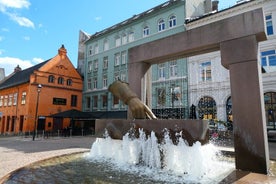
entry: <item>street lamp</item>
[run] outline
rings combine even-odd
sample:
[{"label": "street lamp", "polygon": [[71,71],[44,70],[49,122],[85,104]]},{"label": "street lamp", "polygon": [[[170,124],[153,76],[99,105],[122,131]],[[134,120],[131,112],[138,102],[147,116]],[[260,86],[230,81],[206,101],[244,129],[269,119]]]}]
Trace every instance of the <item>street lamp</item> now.
[{"label": "street lamp", "polygon": [[36,105],[35,118],[35,122],[33,132],[33,142],[35,139],[35,133],[37,129],[37,124],[38,118],[37,113],[38,115],[38,109],[39,99],[40,93],[42,86],[41,84],[38,84],[37,89],[37,98]]}]

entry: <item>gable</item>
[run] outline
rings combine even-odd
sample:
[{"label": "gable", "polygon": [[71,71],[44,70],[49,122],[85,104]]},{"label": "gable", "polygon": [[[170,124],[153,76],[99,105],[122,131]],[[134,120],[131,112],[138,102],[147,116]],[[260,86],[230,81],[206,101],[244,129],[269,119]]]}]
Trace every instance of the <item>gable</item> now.
[{"label": "gable", "polygon": [[77,78],[81,79],[81,77],[79,73],[78,73],[76,69],[73,65],[69,58],[67,57],[66,50],[63,46],[59,49],[59,53],[39,69],[39,71],[43,72],[48,73],[65,76],[69,76],[72,78]]}]

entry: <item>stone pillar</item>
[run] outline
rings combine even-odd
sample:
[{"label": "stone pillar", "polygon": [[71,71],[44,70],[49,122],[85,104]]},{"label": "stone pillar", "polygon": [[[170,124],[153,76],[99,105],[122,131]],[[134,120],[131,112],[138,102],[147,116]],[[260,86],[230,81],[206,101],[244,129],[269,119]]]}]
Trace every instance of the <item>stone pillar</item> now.
[{"label": "stone pillar", "polygon": [[260,66],[257,60],[258,43],[255,35],[249,36],[220,43],[221,55],[221,61],[223,66],[229,69],[230,73],[231,94],[233,106],[232,108],[233,112],[233,126],[236,169],[253,172],[267,174],[268,170],[269,157],[266,126],[265,121],[263,93],[261,79],[261,73]]},{"label": "stone pillar", "polygon": [[[150,89],[146,88],[146,94],[145,94],[142,94],[145,92],[144,90],[147,85],[148,87],[147,83],[151,82],[146,76],[146,74],[149,69],[151,65],[149,63],[141,62],[136,62],[132,63],[130,62],[128,66],[128,77],[129,85],[130,89],[136,93],[141,100],[146,99],[146,95],[147,94],[152,94],[147,90],[151,90]],[[128,117],[129,119],[133,119],[129,110],[128,111]],[[129,56],[129,61],[133,60],[131,53]]]}]

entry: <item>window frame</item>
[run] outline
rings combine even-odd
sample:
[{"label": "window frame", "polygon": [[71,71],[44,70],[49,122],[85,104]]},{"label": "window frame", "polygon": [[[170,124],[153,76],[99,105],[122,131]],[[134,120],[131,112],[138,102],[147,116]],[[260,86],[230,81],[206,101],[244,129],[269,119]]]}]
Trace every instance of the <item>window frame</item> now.
[{"label": "window frame", "polygon": [[176,16],[175,15],[171,15],[173,16],[170,16],[169,21],[169,28],[172,28],[176,26],[177,22]]},{"label": "window frame", "polygon": [[160,19],[158,22],[158,32],[164,31],[166,27],[164,19]]},{"label": "window frame", "polygon": [[273,23],[273,19],[272,14],[269,14],[265,15],[265,20],[266,28],[266,32],[268,36],[274,35]]}]

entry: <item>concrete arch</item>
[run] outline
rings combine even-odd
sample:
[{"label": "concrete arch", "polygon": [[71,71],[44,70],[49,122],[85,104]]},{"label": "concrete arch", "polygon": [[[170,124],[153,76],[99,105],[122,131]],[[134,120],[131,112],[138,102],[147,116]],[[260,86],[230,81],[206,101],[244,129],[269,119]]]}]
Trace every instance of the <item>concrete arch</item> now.
[{"label": "concrete arch", "polygon": [[221,62],[224,67],[229,69],[234,119],[235,124],[234,129],[234,141],[236,164],[236,168],[248,171],[267,174],[269,162],[267,135],[266,129],[263,99],[263,91],[260,79],[261,69],[258,62],[258,42],[266,40],[266,36],[264,27],[263,12],[261,8],[251,11],[196,28],[154,41],[143,44],[129,49],[129,85],[137,95],[146,102],[151,100],[145,98],[150,91],[146,88],[150,82],[147,72],[152,64],[164,62],[171,59],[196,55],[219,50],[221,51]]}]

